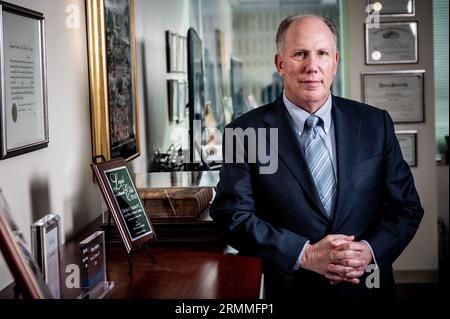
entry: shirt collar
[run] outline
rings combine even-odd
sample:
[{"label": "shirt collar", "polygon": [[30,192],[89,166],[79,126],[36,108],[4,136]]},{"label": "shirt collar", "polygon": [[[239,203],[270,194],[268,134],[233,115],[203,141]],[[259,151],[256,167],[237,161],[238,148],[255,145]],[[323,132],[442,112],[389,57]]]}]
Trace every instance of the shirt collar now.
[{"label": "shirt collar", "polygon": [[[294,122],[295,128],[298,134],[301,135],[303,131],[306,120],[311,114],[307,112],[300,107],[296,105],[287,98],[283,90],[283,101],[286,107],[289,114]],[[331,127],[332,121],[331,113],[332,103],[332,97],[331,92],[323,105],[316,111],[315,115],[322,119],[323,123],[323,127],[325,134],[329,134],[328,133]]]}]

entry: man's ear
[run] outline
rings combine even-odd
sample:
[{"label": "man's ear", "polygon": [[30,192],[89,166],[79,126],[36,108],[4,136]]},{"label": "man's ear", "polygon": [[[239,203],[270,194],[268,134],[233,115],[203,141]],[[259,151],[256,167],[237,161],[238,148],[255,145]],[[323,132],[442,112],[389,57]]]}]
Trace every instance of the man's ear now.
[{"label": "man's ear", "polygon": [[334,72],[334,76],[337,72],[337,70],[339,61],[339,57],[340,57],[338,52],[336,52],[335,55],[335,61]]},{"label": "man's ear", "polygon": [[284,73],[283,63],[281,55],[278,53],[277,53],[274,58],[274,62],[278,71],[281,77]]}]

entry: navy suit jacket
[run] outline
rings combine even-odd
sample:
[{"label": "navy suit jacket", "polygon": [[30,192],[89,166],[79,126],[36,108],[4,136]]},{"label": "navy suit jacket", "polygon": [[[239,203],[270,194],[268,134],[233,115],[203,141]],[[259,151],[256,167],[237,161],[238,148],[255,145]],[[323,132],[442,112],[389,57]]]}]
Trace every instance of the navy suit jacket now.
[{"label": "navy suit jacket", "polygon": [[[229,124],[227,128],[258,129],[278,128],[278,150],[267,140],[266,147],[278,152],[278,168],[274,174],[260,174],[260,168],[267,165],[257,159],[255,163],[250,161],[226,163],[222,167],[216,195],[210,210],[210,215],[218,225],[226,242],[244,254],[262,257],[265,276],[267,296],[339,297],[348,298],[392,294],[394,283],[392,273],[392,264],[410,242],[418,228],[423,212],[410,170],[403,158],[394,130],[393,122],[387,112],[358,102],[332,96],[332,117],[335,130],[338,190],[333,220],[327,218],[311,177],[289,115],[280,96],[275,102],[258,108],[243,115]],[[328,280],[320,275],[304,269],[293,271],[300,252],[307,239],[313,244],[329,234],[355,235],[356,240],[365,240],[370,243],[380,270],[381,289],[367,289],[364,278],[359,285],[345,283],[330,285]],[[244,143],[246,154],[248,153],[248,143]],[[224,154],[228,151],[224,142]]]}]

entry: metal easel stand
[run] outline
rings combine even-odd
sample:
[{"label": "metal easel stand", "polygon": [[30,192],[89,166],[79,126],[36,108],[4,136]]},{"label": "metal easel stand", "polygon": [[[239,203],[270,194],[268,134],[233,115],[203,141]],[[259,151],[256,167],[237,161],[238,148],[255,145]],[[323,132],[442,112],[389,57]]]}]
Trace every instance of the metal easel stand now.
[{"label": "metal easel stand", "polygon": [[157,260],[151,252],[151,248],[149,244],[150,243],[145,243],[145,244],[127,254],[128,263],[129,267],[129,271],[128,273],[130,277],[132,276],[133,268],[132,256],[137,253],[143,250],[146,255],[150,260],[152,265],[156,264]]},{"label": "metal easel stand", "polygon": [[[141,245],[136,249],[135,249],[129,252],[131,253],[126,253],[129,267],[129,271],[128,272],[129,276],[132,276],[133,268],[132,256],[142,250],[143,250],[146,255],[150,260],[152,265],[156,264],[157,260],[153,255],[151,252],[151,248],[149,243],[147,242],[141,246]],[[108,211],[108,220],[106,230],[106,254],[107,258],[109,257],[109,253],[111,238],[112,226],[113,228],[112,221],[112,215],[110,211]]]}]

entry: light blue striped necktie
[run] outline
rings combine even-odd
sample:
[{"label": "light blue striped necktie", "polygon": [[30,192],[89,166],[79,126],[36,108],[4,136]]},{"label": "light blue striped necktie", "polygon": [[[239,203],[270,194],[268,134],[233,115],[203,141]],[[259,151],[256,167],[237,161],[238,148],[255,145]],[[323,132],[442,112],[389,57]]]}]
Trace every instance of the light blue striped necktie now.
[{"label": "light blue striped necktie", "polygon": [[318,116],[310,115],[306,120],[304,129],[300,139],[308,166],[319,196],[329,218],[331,219],[335,203],[337,191],[337,186],[332,163],[330,155],[324,141],[319,134],[317,127],[321,120]]}]

